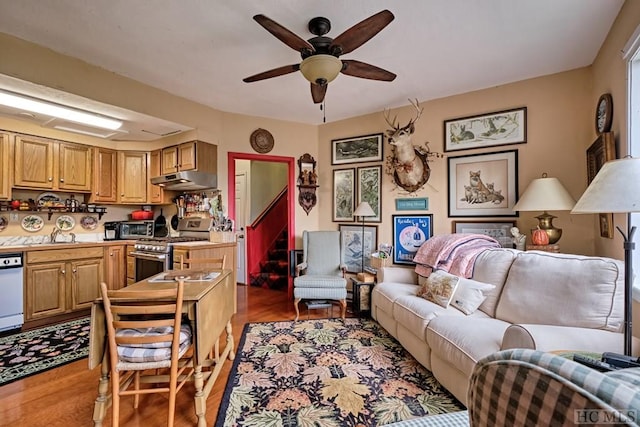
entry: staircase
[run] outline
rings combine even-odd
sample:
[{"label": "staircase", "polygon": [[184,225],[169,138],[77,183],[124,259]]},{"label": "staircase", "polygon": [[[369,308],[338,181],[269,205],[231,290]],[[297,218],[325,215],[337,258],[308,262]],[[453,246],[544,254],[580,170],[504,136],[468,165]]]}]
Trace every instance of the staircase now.
[{"label": "staircase", "polygon": [[288,286],[288,276],[289,272],[287,244],[288,240],[286,228],[275,241],[266,253],[265,258],[260,261],[260,273],[250,273],[250,285],[265,288],[277,290],[287,290]]}]

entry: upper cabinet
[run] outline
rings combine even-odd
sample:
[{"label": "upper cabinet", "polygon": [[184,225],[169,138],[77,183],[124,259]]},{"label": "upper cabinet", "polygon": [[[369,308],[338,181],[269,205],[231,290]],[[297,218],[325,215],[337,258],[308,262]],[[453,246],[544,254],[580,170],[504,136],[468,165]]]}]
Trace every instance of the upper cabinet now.
[{"label": "upper cabinet", "polygon": [[90,200],[93,202],[117,202],[117,151],[110,149],[99,147],[93,147],[93,156],[94,160],[93,173],[93,183],[92,192]]},{"label": "upper cabinet", "polygon": [[10,164],[10,151],[11,147],[9,141],[9,135],[0,132],[0,164],[2,167],[0,170],[0,200],[6,200],[11,198],[11,184],[10,182],[11,176],[10,172],[11,168],[6,166]]},{"label": "upper cabinet", "polygon": [[148,171],[148,152],[126,151],[119,151],[118,156],[117,175],[118,203],[129,204],[127,203],[140,204],[147,204],[147,184],[149,180]]},{"label": "upper cabinet", "polygon": [[205,171],[215,173],[217,169],[217,146],[200,141],[191,141],[162,149],[161,164],[161,175],[166,175],[180,171],[191,170]]},{"label": "upper cabinet", "polygon": [[[149,155],[149,177],[156,177],[161,175],[161,162],[162,150],[154,150]],[[164,191],[162,187],[148,183],[148,202],[152,204],[158,204],[164,202]]]},{"label": "upper cabinet", "polygon": [[14,187],[82,192],[91,192],[92,163],[91,147],[84,145],[58,142],[53,140],[28,136],[20,136],[16,135],[15,140]]}]

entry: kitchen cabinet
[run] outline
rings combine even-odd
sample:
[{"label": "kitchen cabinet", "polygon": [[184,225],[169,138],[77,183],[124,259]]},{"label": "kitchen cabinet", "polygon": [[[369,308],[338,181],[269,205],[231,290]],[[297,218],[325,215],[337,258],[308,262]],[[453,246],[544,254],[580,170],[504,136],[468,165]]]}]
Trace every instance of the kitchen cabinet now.
[{"label": "kitchen cabinet", "polygon": [[126,285],[128,286],[136,282],[135,278],[136,276],[135,267],[136,263],[135,262],[135,258],[130,254],[135,250],[134,245],[126,245]]},{"label": "kitchen cabinet", "polygon": [[111,149],[99,147],[93,147],[93,182],[92,193],[90,199],[91,202],[113,202],[117,202],[117,151]]},{"label": "kitchen cabinet", "polygon": [[7,200],[11,199],[11,173],[10,175],[11,168],[6,165],[10,165],[11,147],[8,134],[0,133],[0,165],[3,165],[0,171],[0,200]]},{"label": "kitchen cabinet", "polygon": [[26,252],[25,280],[26,301],[25,308],[25,320],[27,321],[90,308],[94,300],[100,296],[100,284],[104,279],[104,248],[98,247],[32,251]]},{"label": "kitchen cabinet", "polygon": [[[149,155],[149,177],[156,177],[161,175],[161,164],[162,150],[154,150]],[[148,202],[154,204],[160,204],[164,202],[164,190],[162,187],[148,183],[148,188],[149,192],[148,197]]]},{"label": "kitchen cabinet", "polygon": [[91,161],[92,155],[90,146],[56,141],[51,139],[20,135],[15,135],[14,172],[14,187],[81,192],[91,192],[92,163]]},{"label": "kitchen cabinet", "polygon": [[147,204],[147,185],[149,180],[148,171],[148,153],[137,151],[119,151],[118,156],[117,175],[118,203],[127,204]]},{"label": "kitchen cabinet", "polygon": [[126,271],[127,265],[125,261],[125,245],[117,245],[115,246],[106,246],[104,249],[104,259],[106,283],[108,288],[114,290],[125,287],[126,283]]},{"label": "kitchen cabinet", "polygon": [[217,146],[201,141],[191,141],[174,146],[162,148],[161,165],[162,176],[180,171],[191,170],[195,170],[216,173],[217,169]]}]

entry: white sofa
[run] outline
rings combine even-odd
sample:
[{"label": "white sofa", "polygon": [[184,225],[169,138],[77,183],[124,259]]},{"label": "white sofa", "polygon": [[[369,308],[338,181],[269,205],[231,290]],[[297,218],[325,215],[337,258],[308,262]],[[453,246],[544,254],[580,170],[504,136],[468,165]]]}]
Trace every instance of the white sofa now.
[{"label": "white sofa", "polygon": [[472,280],[496,285],[476,311],[467,315],[452,306],[444,308],[416,295],[418,288],[418,278],[413,269],[401,267],[385,267],[378,271],[378,283],[372,291],[372,317],[402,344],[420,363],[433,372],[435,378],[466,406],[469,380],[476,364],[482,358],[498,351],[514,348],[525,348],[545,351],[564,350],[578,350],[598,352],[611,351],[623,352],[623,336],[624,262],[607,258],[496,248],[485,250],[478,255],[473,266]]}]

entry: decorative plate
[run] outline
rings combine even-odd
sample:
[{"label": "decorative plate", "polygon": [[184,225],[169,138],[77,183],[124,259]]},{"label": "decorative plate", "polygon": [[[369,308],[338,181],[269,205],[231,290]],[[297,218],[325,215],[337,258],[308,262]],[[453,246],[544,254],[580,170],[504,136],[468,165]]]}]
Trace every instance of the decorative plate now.
[{"label": "decorative plate", "polygon": [[26,215],[22,220],[21,225],[23,229],[30,232],[34,232],[38,231],[42,229],[44,225],[44,220],[40,216],[36,215]]},{"label": "decorative plate", "polygon": [[85,216],[81,218],[80,223],[81,227],[86,230],[93,230],[97,227],[98,223],[97,219],[91,216]]},{"label": "decorative plate", "polygon": [[63,199],[62,201],[57,194],[50,192],[40,194],[37,198],[37,207],[43,207],[58,208],[65,206]]},{"label": "decorative plate", "polygon": [[269,152],[273,149],[274,145],[274,139],[271,133],[265,129],[259,128],[252,133],[250,137],[250,142],[252,147],[256,152],[264,154]]},{"label": "decorative plate", "polygon": [[75,220],[72,216],[66,215],[61,215],[61,216],[57,218],[56,223],[57,227],[61,230],[63,231],[67,231],[73,229],[75,226]]},{"label": "decorative plate", "polygon": [[2,231],[7,228],[8,222],[8,221],[6,217],[5,216],[1,216],[0,219],[0,231]]}]

